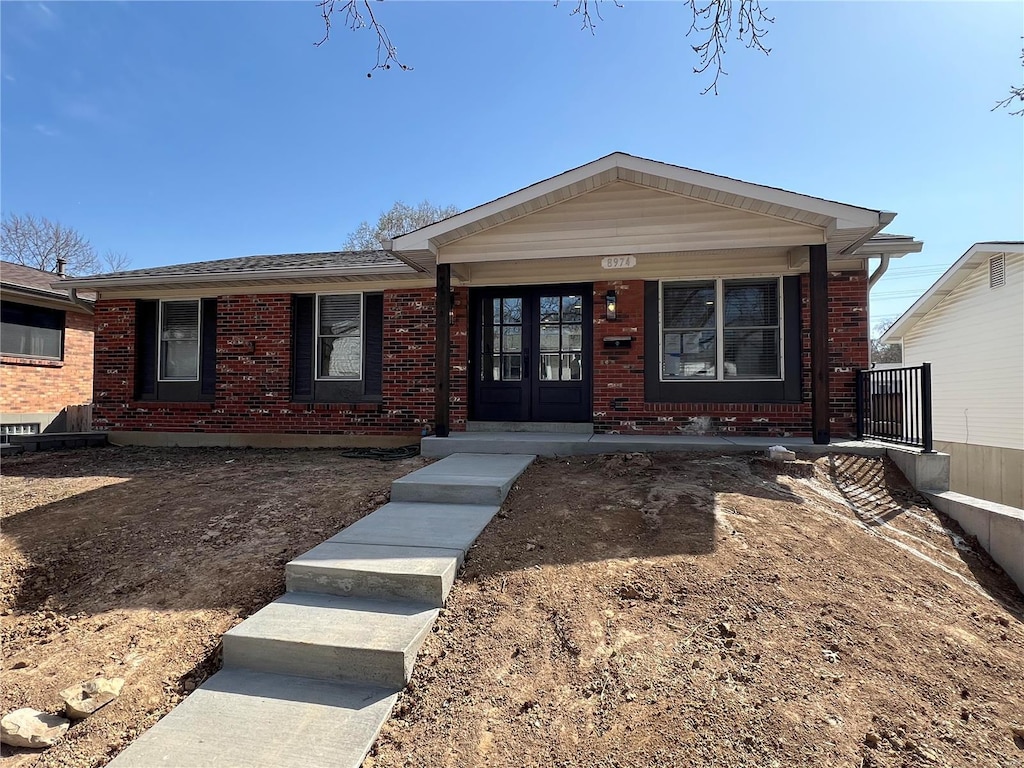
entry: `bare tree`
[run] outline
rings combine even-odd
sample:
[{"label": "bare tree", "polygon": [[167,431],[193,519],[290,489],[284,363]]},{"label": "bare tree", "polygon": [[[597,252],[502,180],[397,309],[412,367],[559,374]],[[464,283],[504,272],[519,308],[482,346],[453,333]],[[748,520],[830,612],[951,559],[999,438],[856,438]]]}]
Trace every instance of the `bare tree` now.
[{"label": "bare tree", "polygon": [[0,251],[4,260],[50,272],[57,272],[57,260],[63,260],[67,274],[83,275],[95,273],[105,269],[112,271],[125,268],[130,262],[126,254],[108,250],[103,256],[99,256],[89,241],[75,229],[43,217],[10,213],[3,218],[0,236]]},{"label": "bare tree", "polygon": [[354,232],[350,233],[343,246],[347,250],[371,250],[380,249],[382,241],[407,233],[459,213],[457,206],[437,206],[425,200],[416,206],[411,206],[399,201],[394,204],[391,209],[381,214],[376,224],[371,225],[368,221],[363,221]]},{"label": "bare tree", "polygon": [[[996,103],[992,110],[993,111],[1004,108],[1009,109],[1016,104],[1018,109],[1011,109],[1010,114],[1014,116],[1024,116],[1024,84],[1017,86],[1011,86],[1007,97]],[[1024,49],[1022,49],[1020,58],[1022,66],[1024,66]]]},{"label": "bare tree", "polygon": [[[694,69],[694,74],[713,73],[712,81],[703,89],[702,94],[712,91],[717,95],[719,77],[727,74],[723,68],[723,58],[726,52],[726,45],[735,25],[737,29],[736,40],[767,55],[771,52],[763,43],[763,39],[774,19],[766,14],[760,0],[686,0],[692,14],[692,23],[685,36],[695,35],[698,42],[691,45],[700,62]],[[409,70],[413,68],[399,60],[397,49],[386,29],[374,13],[371,0],[319,0],[318,4],[324,23],[325,36],[315,45],[321,45],[329,39],[333,20],[337,18],[350,30],[368,29],[377,39],[376,63],[366,75],[371,78],[373,71],[393,69]],[[580,17],[582,30],[594,33],[598,22],[604,21],[600,10],[603,0],[576,0],[569,15]],[[614,6],[622,7],[619,0],[611,0]],[[554,5],[558,6],[561,0],[555,0]]]},{"label": "bare tree", "polygon": [[870,342],[870,360],[871,364],[880,363],[902,363],[902,346],[898,344],[886,344],[879,341],[885,332],[894,324],[895,319],[888,319],[875,324]]},{"label": "bare tree", "polygon": [[109,249],[100,258],[100,266],[104,272],[114,272],[126,270],[130,265],[130,259],[126,253]]}]

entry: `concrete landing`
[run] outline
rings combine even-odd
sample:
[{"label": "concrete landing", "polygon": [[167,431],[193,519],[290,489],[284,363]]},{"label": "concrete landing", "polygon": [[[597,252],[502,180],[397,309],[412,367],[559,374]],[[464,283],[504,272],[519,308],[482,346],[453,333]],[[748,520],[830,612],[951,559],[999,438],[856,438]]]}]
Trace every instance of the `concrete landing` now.
[{"label": "concrete landing", "polygon": [[464,557],[463,550],[406,546],[396,546],[325,542],[286,564],[286,583],[288,592],[307,592],[379,599],[409,600],[439,607],[443,605]]},{"label": "concrete landing", "polygon": [[289,593],[254,614],[223,636],[224,666],[340,682],[352,682],[400,688],[408,681],[417,652],[437,615],[437,609],[418,603],[373,600],[307,593]]},{"label": "concrete landing", "polygon": [[359,768],[398,697],[397,690],[365,686],[357,686],[244,670],[226,669],[213,676],[109,764],[115,768],[151,768],[156,766],[200,768],[311,768],[318,766],[337,768]]},{"label": "concrete landing", "polygon": [[533,455],[485,453],[479,454],[460,452],[441,461],[418,470],[393,482],[391,500],[395,502],[409,501],[464,504],[488,504],[501,505],[515,480],[533,460]]}]

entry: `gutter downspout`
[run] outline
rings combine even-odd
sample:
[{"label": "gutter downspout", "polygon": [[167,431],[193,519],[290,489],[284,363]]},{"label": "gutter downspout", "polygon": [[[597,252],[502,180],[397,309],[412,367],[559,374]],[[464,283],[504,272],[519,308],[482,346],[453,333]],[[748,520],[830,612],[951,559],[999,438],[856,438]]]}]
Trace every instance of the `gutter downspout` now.
[{"label": "gutter downspout", "polygon": [[891,256],[890,254],[879,254],[880,262],[878,266],[869,277],[868,287],[869,291],[886,272],[888,268]]}]

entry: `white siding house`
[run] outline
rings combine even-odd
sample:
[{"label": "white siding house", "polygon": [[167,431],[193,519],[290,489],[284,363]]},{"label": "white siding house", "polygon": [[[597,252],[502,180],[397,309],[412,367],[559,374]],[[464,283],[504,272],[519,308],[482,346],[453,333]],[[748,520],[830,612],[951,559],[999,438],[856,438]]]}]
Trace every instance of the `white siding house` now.
[{"label": "white siding house", "polygon": [[904,364],[914,366],[926,361],[932,362],[935,449],[951,454],[951,490],[1011,506],[1024,507],[1024,281],[1024,247],[1018,242],[986,242],[973,245],[882,337],[884,343],[902,342]]}]

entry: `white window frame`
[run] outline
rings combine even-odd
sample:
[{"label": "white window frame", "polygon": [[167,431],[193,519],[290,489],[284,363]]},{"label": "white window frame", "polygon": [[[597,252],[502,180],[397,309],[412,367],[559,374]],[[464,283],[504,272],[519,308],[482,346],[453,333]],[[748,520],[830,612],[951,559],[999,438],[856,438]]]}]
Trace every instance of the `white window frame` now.
[{"label": "white window frame", "polygon": [[[313,322],[313,336],[314,354],[313,358],[314,374],[314,381],[361,381],[363,378],[365,362],[365,300],[363,292],[354,291],[346,292],[331,292],[317,293],[316,298]],[[321,376],[319,373],[321,369],[320,322],[320,307],[321,297],[346,296],[352,295],[359,297],[359,340],[360,344],[359,369],[356,376]]]},{"label": "white window frame", "polygon": [[[201,377],[202,351],[203,336],[202,331],[202,299],[160,299],[159,304],[159,310],[157,324],[157,378],[159,382],[178,383],[199,382]],[[187,303],[193,303],[197,304],[197,333],[196,356],[196,378],[163,378],[162,356],[163,342],[162,336],[163,332],[163,316],[165,303]]]},{"label": "white window frame", "polygon": [[[726,277],[712,276],[664,279],[659,281],[658,323],[659,345],[659,381],[669,383],[723,383],[746,382],[777,382],[785,380],[786,341],[785,326],[785,300],[781,275],[733,275]],[[756,280],[771,280],[777,280],[779,345],[779,369],[780,373],[779,377],[756,378],[725,377],[724,357],[725,353],[724,336],[724,282],[729,281]],[[666,378],[664,374],[664,288],[666,284],[710,281],[715,282],[715,293],[716,315],[715,320],[716,348],[716,378]]]}]

